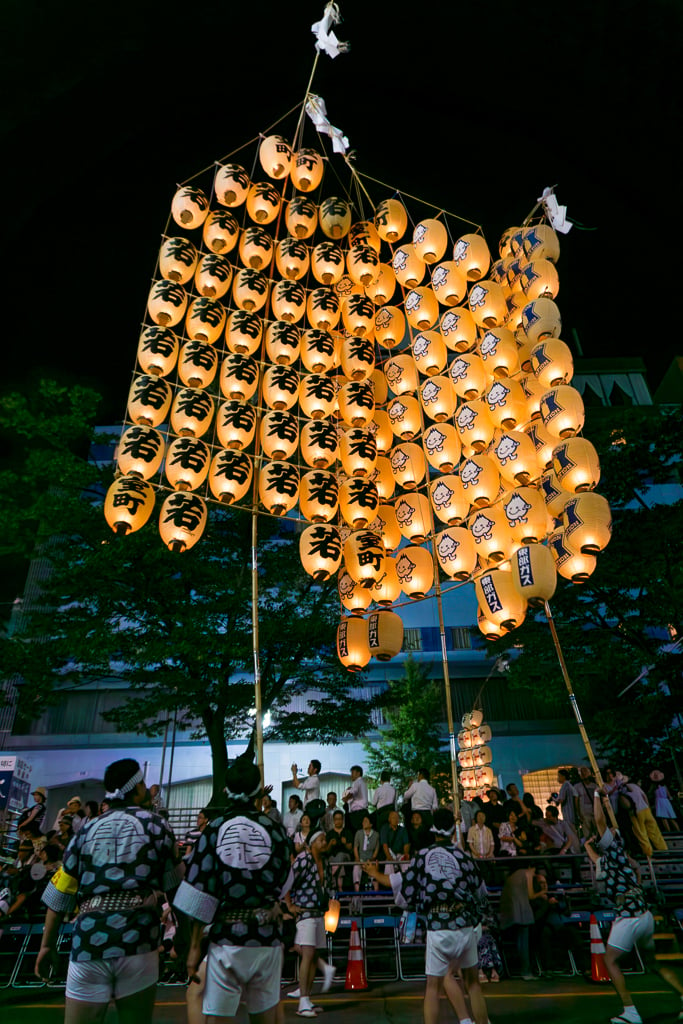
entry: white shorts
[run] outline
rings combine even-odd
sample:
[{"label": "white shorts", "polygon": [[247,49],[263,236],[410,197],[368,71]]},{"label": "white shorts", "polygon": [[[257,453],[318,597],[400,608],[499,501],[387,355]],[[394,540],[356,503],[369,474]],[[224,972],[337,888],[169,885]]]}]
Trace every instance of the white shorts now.
[{"label": "white shorts", "polygon": [[296,925],[295,940],[295,944],[303,946],[312,946],[318,949],[324,949],[326,946],[326,935],[323,916],[314,918],[307,918],[298,920]]},{"label": "white shorts", "polygon": [[653,947],[654,921],[651,911],[647,911],[639,916],[617,918],[612,924],[608,939],[606,944],[624,952],[630,952],[635,944],[644,950]]},{"label": "white shorts", "polygon": [[280,999],[281,974],[283,954],[281,947],[241,947],[215,944],[211,943],[207,956],[206,980],[203,998],[203,1013],[207,1015],[234,1017],[241,1000],[245,1003],[248,1013],[262,1013],[276,1005]]},{"label": "white shorts", "polygon": [[475,929],[470,927],[457,930],[427,931],[425,972],[429,976],[444,977],[448,972],[450,968],[462,969],[474,967],[478,964],[478,941]]},{"label": "white shorts", "polygon": [[159,972],[159,953],[154,951],[126,957],[78,962],[70,961],[68,967],[66,990],[66,996],[75,1000],[100,1004],[126,997],[141,991],[157,983]]}]

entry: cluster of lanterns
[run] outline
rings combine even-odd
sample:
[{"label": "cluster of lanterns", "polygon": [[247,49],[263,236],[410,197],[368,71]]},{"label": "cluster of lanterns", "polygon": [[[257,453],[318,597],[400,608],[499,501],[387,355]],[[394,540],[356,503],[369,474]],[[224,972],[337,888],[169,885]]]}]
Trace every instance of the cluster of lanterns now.
[{"label": "cluster of lanterns", "polygon": [[493,785],[494,777],[492,766],[492,752],[489,743],[492,737],[491,727],[484,722],[483,712],[479,709],[475,709],[463,715],[461,723],[462,727],[457,736],[458,749],[459,780],[469,799],[482,795]]},{"label": "cluster of lanterns", "polygon": [[253,180],[240,164],[219,165],[210,195],[191,184],[177,190],[149,297],[117,460],[118,475],[107,494],[104,513],[113,530],[125,533],[141,528],[153,514],[156,490],[166,491],[158,517],[161,537],[172,550],[185,551],[198,541],[207,521],[207,500],[300,518],[300,557],[305,570],[320,581],[337,574],[343,617],[338,634],[338,657],[352,671],[400,652],[404,628],[392,605],[428,595],[439,571],[453,581],[475,580],[481,632],[493,639],[522,623],[528,605],[552,597],[558,573],[576,583],[587,579],[610,536],[611,518],[607,501],[594,492],[601,472],[594,446],[580,435],[585,417],[581,396],[572,386],[572,353],[560,337],[556,234],[545,222],[507,230],[495,260],[480,232],[459,234],[446,213],[415,222],[399,198],[388,198],[356,220],[347,198],[321,195],[325,161],[312,148],[293,151],[284,137],[268,136],[259,145],[262,180]]}]

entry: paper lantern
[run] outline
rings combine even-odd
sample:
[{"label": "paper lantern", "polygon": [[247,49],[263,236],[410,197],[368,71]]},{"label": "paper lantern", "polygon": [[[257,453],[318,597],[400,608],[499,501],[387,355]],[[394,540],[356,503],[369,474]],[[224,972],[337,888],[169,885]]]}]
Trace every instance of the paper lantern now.
[{"label": "paper lantern", "polygon": [[306,310],[306,291],[301,283],[293,280],[281,280],[276,283],[273,289],[271,299],[271,307],[273,315],[279,320],[289,323],[298,323],[304,315]]},{"label": "paper lantern", "polygon": [[403,643],[403,623],[399,615],[387,610],[370,613],[368,620],[368,644],[371,656],[382,662],[390,659],[400,653]]},{"label": "paper lantern", "polygon": [[487,619],[507,629],[514,629],[523,622],[526,610],[526,601],[515,589],[512,573],[494,569],[478,578],[475,582],[475,590],[479,607]]},{"label": "paper lantern", "polygon": [[422,435],[422,440],[427,459],[430,465],[440,473],[451,473],[459,461],[461,453],[461,445],[457,430],[450,424],[440,422],[438,426],[432,425],[426,428]]},{"label": "paper lantern", "polygon": [[233,215],[224,210],[216,210],[210,212],[204,224],[203,233],[203,239],[206,246],[213,254],[225,256],[234,249],[238,242],[240,235],[239,224]]},{"label": "paper lantern", "polygon": [[209,202],[202,190],[193,186],[182,186],[174,195],[171,206],[171,213],[174,221],[179,225],[187,229],[193,229],[202,225],[209,211]]},{"label": "paper lantern", "polygon": [[250,357],[232,353],[222,361],[220,375],[220,386],[222,394],[227,398],[238,401],[247,402],[254,394],[258,386],[259,376],[258,364]]},{"label": "paper lantern", "polygon": [[509,492],[503,498],[501,504],[506,517],[512,538],[515,543],[527,544],[541,541],[545,538],[547,531],[547,511],[543,496],[536,487],[520,486]]},{"label": "paper lantern", "polygon": [[301,454],[308,465],[317,468],[326,468],[330,466],[336,461],[338,450],[338,437],[336,427],[328,420],[315,420],[305,424],[301,431],[300,446]]},{"label": "paper lantern", "polygon": [[376,406],[383,406],[386,402],[388,398],[388,387],[383,369],[376,366],[369,378],[372,385],[375,402]]},{"label": "paper lantern", "polygon": [[181,321],[186,311],[188,298],[183,287],[170,281],[160,280],[153,285],[149,295],[147,307],[150,317],[154,323],[160,326],[175,326]]},{"label": "paper lantern", "polygon": [[322,581],[330,578],[340,567],[342,555],[342,545],[338,530],[329,524],[316,524],[306,528],[300,536],[299,547],[301,563],[305,571],[317,581]]},{"label": "paper lantern", "polygon": [[224,206],[232,208],[242,205],[246,200],[249,191],[250,181],[247,172],[240,165],[232,163],[218,167],[214,182],[214,189],[217,201]]},{"label": "paper lantern", "polygon": [[483,724],[483,712],[477,708],[472,717],[473,739],[473,745],[477,745],[488,744],[492,738],[492,732],[491,727],[487,724]]},{"label": "paper lantern", "polygon": [[118,468],[124,475],[148,480],[157,473],[164,459],[165,447],[164,440],[160,432],[150,427],[136,426],[126,428],[117,446],[116,457]]},{"label": "paper lantern", "polygon": [[283,179],[289,175],[292,161],[292,150],[285,138],[280,135],[270,135],[263,139],[259,147],[259,160],[263,169],[268,176],[277,180]]},{"label": "paper lantern", "polygon": [[488,410],[488,406],[484,400],[479,399],[461,404],[455,416],[455,422],[463,445],[472,449],[476,452],[480,452],[487,448],[493,437],[495,428]]},{"label": "paper lantern", "polygon": [[524,230],[522,238],[522,245],[524,253],[528,260],[546,259],[556,263],[559,258],[560,252],[559,238],[555,231],[549,226],[545,224],[539,224]]},{"label": "paper lantern", "polygon": [[465,274],[454,261],[444,261],[433,270],[431,280],[432,289],[439,303],[448,306],[455,306],[462,302],[467,293],[467,279]]},{"label": "paper lantern", "polygon": [[266,333],[266,354],[271,363],[288,366],[294,364],[298,358],[300,351],[300,331],[295,325],[278,320],[269,324]]},{"label": "paper lantern", "polygon": [[246,209],[250,218],[260,224],[272,223],[276,218],[280,210],[281,202],[281,195],[273,186],[266,182],[251,184],[246,201]]},{"label": "paper lantern", "polygon": [[378,253],[371,245],[354,244],[347,250],[346,261],[348,273],[354,283],[367,287],[379,276],[380,261]]},{"label": "paper lantern", "polygon": [[355,283],[351,279],[348,275],[344,274],[332,287],[341,303],[347,298],[353,295],[367,297],[363,286]]},{"label": "paper lantern", "polygon": [[378,453],[381,454],[388,452],[394,444],[394,435],[391,425],[391,421],[386,411],[382,409],[375,409],[373,420],[368,424],[368,428],[373,432],[377,446]]},{"label": "paper lantern", "polygon": [[462,719],[463,728],[458,733],[457,738],[458,746],[461,751],[469,752],[471,758],[472,737],[470,725],[469,712]]},{"label": "paper lantern", "polygon": [[222,403],[217,410],[216,425],[216,431],[219,442],[223,448],[229,449],[240,450],[247,448],[253,439],[255,433],[256,417],[256,412],[253,406],[245,402],[232,400]]},{"label": "paper lantern", "polygon": [[244,266],[252,269],[267,271],[271,264],[274,251],[274,242],[272,237],[264,228],[257,226],[249,226],[242,232],[239,245],[239,257]]},{"label": "paper lantern", "polygon": [[585,418],[584,404],[580,394],[575,388],[568,385],[561,385],[546,392],[541,400],[540,406],[543,423],[549,433],[558,438],[574,437],[583,427]]},{"label": "paper lantern", "polygon": [[522,320],[522,329],[529,340],[539,342],[548,337],[559,337],[561,330],[561,319],[559,309],[551,299],[545,298],[540,298],[529,303],[523,307],[521,316]]},{"label": "paper lantern", "polygon": [[395,566],[395,560],[390,557],[386,557],[382,574],[370,590],[372,600],[376,603],[385,606],[390,606],[400,597],[401,589]]},{"label": "paper lantern", "polygon": [[350,477],[359,477],[363,478],[371,476],[376,466],[377,456],[376,443],[374,437],[369,431],[359,428],[354,428],[340,435],[340,453],[343,469]]},{"label": "paper lantern", "polygon": [[548,536],[548,546],[555,561],[557,572],[564,578],[568,579],[577,584],[586,582],[596,567],[596,557],[592,554],[573,549],[568,542],[563,529],[559,529]]},{"label": "paper lantern", "polygon": [[128,475],[117,478],[108,489],[104,504],[104,516],[111,529],[118,534],[125,535],[138,530],[144,526],[151,516],[155,502],[155,492],[151,484],[137,476]]},{"label": "paper lantern", "polygon": [[328,286],[335,284],[342,278],[344,270],[344,254],[339,245],[330,241],[325,241],[318,244],[313,250],[311,256],[311,270],[316,280],[322,284]]},{"label": "paper lantern", "polygon": [[378,507],[377,513],[369,527],[374,532],[381,536],[382,541],[386,551],[394,551],[400,544],[402,539],[402,535],[399,528],[396,516],[396,512],[393,505],[381,503]]},{"label": "paper lantern", "polygon": [[413,358],[420,373],[427,376],[434,376],[440,373],[445,368],[447,360],[447,349],[441,334],[435,330],[423,332],[415,336],[412,345]]},{"label": "paper lantern", "polygon": [[[526,338],[523,327],[524,321],[523,312],[529,302],[522,292],[510,294],[506,299],[507,314],[504,326],[514,333],[519,345]],[[522,363],[520,357],[520,365],[524,365]]]},{"label": "paper lantern", "polygon": [[400,201],[393,199],[388,199],[381,202],[376,208],[374,222],[381,239],[388,242],[393,243],[401,239],[405,233],[408,223],[408,216],[405,208]]},{"label": "paper lantern", "polygon": [[580,493],[593,490],[599,482],[600,476],[600,466],[597,453],[591,442],[583,438],[574,437],[559,444],[552,451],[552,465],[561,486],[571,493]]},{"label": "paper lantern", "polygon": [[474,540],[476,553],[484,565],[488,562],[498,563],[509,557],[514,547],[513,540],[506,515],[500,505],[496,504],[477,511],[469,520],[468,529]]},{"label": "paper lantern", "polygon": [[198,262],[198,256],[196,248],[189,239],[182,237],[167,238],[161,247],[159,255],[159,269],[163,278],[181,284],[185,284],[191,280]]},{"label": "paper lantern", "polygon": [[471,748],[470,750],[460,750],[458,753],[458,762],[461,768],[473,768],[473,756]]},{"label": "paper lantern", "polygon": [[191,493],[175,492],[165,499],[160,510],[159,531],[161,538],[171,551],[181,553],[193,547],[201,537],[207,521],[207,505],[200,496]]},{"label": "paper lantern", "polygon": [[448,232],[442,221],[434,218],[429,218],[418,223],[414,229],[412,241],[417,255],[425,264],[432,264],[438,262],[445,253],[448,242]]},{"label": "paper lantern", "polygon": [[466,496],[472,507],[482,507],[490,504],[497,498],[500,486],[500,477],[495,462],[489,457],[485,455],[476,455],[463,462],[460,468],[460,479]]},{"label": "paper lantern", "polygon": [[521,272],[520,277],[522,289],[527,298],[531,300],[543,297],[554,299],[559,291],[559,277],[554,264],[545,259],[537,259],[526,265]]},{"label": "paper lantern", "polygon": [[609,504],[603,496],[593,492],[587,492],[570,498],[564,506],[562,516],[566,541],[571,547],[585,553],[594,554],[605,549],[611,538],[612,526],[612,516]]},{"label": "paper lantern", "polygon": [[417,254],[413,245],[409,243],[404,243],[394,251],[391,265],[398,283],[409,289],[415,288],[423,281],[426,271],[426,265]]},{"label": "paper lantern", "polygon": [[380,263],[378,277],[364,288],[365,294],[373,301],[375,305],[384,305],[390,302],[395,292],[396,284],[396,278],[392,267],[388,264]]},{"label": "paper lantern", "polygon": [[166,419],[172,398],[172,392],[168,383],[159,377],[150,375],[136,375],[132,383],[127,406],[129,418],[138,426],[157,427]]},{"label": "paper lantern", "polygon": [[487,373],[497,378],[505,378],[515,374],[519,371],[518,350],[513,333],[506,328],[488,329],[483,335],[477,347],[479,353],[485,366]]},{"label": "paper lantern", "polygon": [[[339,492],[339,500],[341,512],[345,522],[355,530],[359,530],[367,526],[370,521],[374,519],[379,503],[379,497],[375,484],[370,480],[358,478],[353,478],[342,483]],[[355,579],[353,571],[349,570]]]},{"label": "paper lantern", "polygon": [[463,527],[452,526],[437,534],[435,540],[435,548],[440,565],[446,574],[453,579],[462,580],[469,579],[477,564],[477,548],[473,537],[469,530]]},{"label": "paper lantern", "polygon": [[320,227],[324,235],[329,238],[336,239],[342,238],[348,233],[351,223],[352,217],[350,205],[346,200],[338,197],[329,197],[320,204]]},{"label": "paper lantern", "polygon": [[527,404],[527,421],[537,420],[541,418],[540,403],[543,395],[547,389],[536,378],[533,374],[524,374],[516,377],[524,393]]},{"label": "paper lantern", "polygon": [[259,473],[259,493],[260,499],[267,511],[276,516],[283,516],[295,506],[298,497],[299,487],[299,475],[296,467],[289,463],[282,461],[268,461],[263,463]]},{"label": "paper lantern", "polygon": [[200,297],[193,300],[186,314],[185,327],[186,333],[191,340],[213,345],[222,333],[226,322],[226,311],[221,303],[205,297]]},{"label": "paper lantern", "polygon": [[448,373],[458,397],[470,401],[479,397],[484,393],[490,382],[486,367],[480,356],[474,353],[463,353],[452,360],[448,369]]},{"label": "paper lantern", "polygon": [[439,329],[449,350],[460,353],[472,350],[477,340],[477,325],[468,307],[457,307],[447,311],[440,320]]},{"label": "paper lantern", "polygon": [[486,639],[493,642],[499,639],[510,631],[506,628],[498,624],[493,622],[484,615],[480,608],[477,609],[477,625],[480,631]]},{"label": "paper lantern", "polygon": [[299,191],[310,192],[316,189],[322,181],[324,166],[323,158],[318,152],[310,148],[300,148],[293,156],[290,169],[291,182]]},{"label": "paper lantern", "polygon": [[440,520],[452,526],[459,525],[469,514],[470,504],[460,478],[452,474],[445,474],[430,484],[430,499],[433,510]]},{"label": "paper lantern", "polygon": [[342,318],[345,328],[352,334],[362,337],[371,335],[375,316],[374,307],[371,301],[361,294],[355,293],[344,299],[341,306]]},{"label": "paper lantern", "polygon": [[285,236],[276,246],[275,254],[277,270],[283,278],[294,281],[302,279],[307,274],[310,264],[309,252],[305,243],[290,236]]},{"label": "paper lantern", "polygon": [[348,380],[361,381],[368,380],[375,368],[375,353],[373,341],[352,335],[344,339],[341,348],[341,368],[344,375]]},{"label": "paper lantern", "polygon": [[339,504],[339,489],[335,474],[321,470],[314,470],[307,473],[301,478],[299,498],[301,512],[304,518],[312,522],[330,522],[336,517]]},{"label": "paper lantern", "polygon": [[294,367],[275,365],[268,367],[263,378],[263,394],[266,405],[273,410],[282,411],[291,409],[297,402],[300,383],[298,374]]},{"label": "paper lantern", "polygon": [[232,288],[232,294],[235,304],[239,309],[251,312],[257,312],[264,307],[268,297],[269,285],[268,279],[262,272],[252,269],[244,268],[235,275]]},{"label": "paper lantern", "polygon": [[330,376],[315,374],[302,375],[299,392],[299,403],[303,414],[311,419],[320,419],[328,417],[332,414],[335,404],[335,393],[334,384]]},{"label": "paper lantern", "polygon": [[187,387],[202,388],[208,387],[215,377],[218,365],[218,354],[214,346],[195,341],[190,341],[183,346],[180,352],[178,364],[178,375],[182,383]]},{"label": "paper lantern", "polygon": [[256,354],[261,346],[263,330],[263,322],[257,313],[244,310],[235,310],[228,316],[226,324],[226,340],[229,351],[236,355],[247,356]]},{"label": "paper lantern", "polygon": [[453,254],[453,261],[460,270],[466,275],[468,281],[479,281],[486,276],[491,262],[490,252],[482,235],[469,233],[462,236],[455,242]]},{"label": "paper lantern", "polygon": [[296,450],[299,438],[298,423],[296,417],[285,411],[271,411],[262,416],[260,427],[260,434],[261,446],[264,454],[268,459],[279,460],[289,458]]},{"label": "paper lantern", "polygon": [[201,486],[208,474],[210,459],[210,450],[204,442],[194,437],[180,437],[171,442],[167,449],[165,463],[165,474],[168,481],[174,490],[192,491]]},{"label": "paper lantern", "polygon": [[489,766],[475,769],[475,786],[483,791],[492,786],[494,782],[494,776],[493,771]]},{"label": "paper lantern", "polygon": [[381,239],[376,227],[371,221],[359,221],[352,224],[349,230],[348,237],[348,241],[349,247],[360,245],[370,246],[375,252],[379,254],[381,250]]},{"label": "paper lantern", "polygon": [[512,430],[508,431],[496,431],[488,453],[495,462],[504,481],[512,485],[525,485],[539,477],[541,469],[535,448],[529,436],[521,431]]},{"label": "paper lantern", "polygon": [[554,558],[548,548],[541,544],[523,545],[515,551],[511,559],[511,565],[513,582],[518,592],[532,607],[542,605],[546,600],[550,600],[555,592],[557,581],[557,575]]},{"label": "paper lantern", "polygon": [[220,299],[226,294],[232,282],[233,270],[227,260],[220,256],[211,253],[202,257],[197,267],[195,275],[195,287],[200,295],[213,299]]},{"label": "paper lantern", "polygon": [[524,431],[530,438],[535,447],[539,464],[544,471],[552,464],[553,452],[557,444],[557,438],[553,437],[547,430],[541,420],[537,420],[524,427]]},{"label": "paper lantern", "polygon": [[[524,294],[522,275],[528,264],[526,260],[522,255],[517,257],[505,260],[505,277],[504,281],[500,282],[507,297],[512,294]],[[531,296],[526,296],[528,301]]]},{"label": "paper lantern", "polygon": [[500,256],[504,258],[512,255],[512,239],[515,234],[521,230],[519,227],[515,226],[506,229],[501,237],[499,244],[499,250]]},{"label": "paper lantern", "polygon": [[353,615],[360,615],[363,611],[367,609],[372,602],[372,597],[371,590],[365,586],[354,581],[346,570],[338,572],[338,589],[342,606]]},{"label": "paper lantern", "polygon": [[214,407],[214,402],[212,398],[207,392],[195,389],[185,388],[177,391],[171,407],[171,414],[170,421],[173,432],[181,436],[201,437],[206,433],[212,422]]},{"label": "paper lantern", "polygon": [[212,493],[217,500],[226,504],[231,504],[238,501],[245,496],[251,485],[253,477],[253,467],[251,458],[243,452],[223,450],[219,450],[211,462],[209,473],[209,485]]},{"label": "paper lantern", "polygon": [[481,327],[493,328],[503,326],[507,317],[507,308],[503,291],[501,286],[490,280],[486,280],[474,285],[468,294],[468,306],[476,323]]},{"label": "paper lantern", "polygon": [[314,234],[318,221],[318,213],[316,205],[310,200],[300,196],[295,196],[287,205],[285,213],[285,221],[288,232],[297,239],[309,238]]},{"label": "paper lantern", "polygon": [[373,418],[375,410],[372,381],[350,381],[343,385],[339,392],[339,408],[344,422],[350,426],[359,427],[365,427],[369,425]]},{"label": "paper lantern", "polygon": [[368,645],[368,628],[367,621],[360,617],[352,616],[342,620],[338,626],[337,635],[337,652],[339,660],[349,671],[356,672],[360,671],[370,661],[370,653]]},{"label": "paper lantern", "polygon": [[332,369],[335,361],[335,342],[330,332],[313,329],[308,329],[301,334],[300,354],[303,365],[311,373],[323,373]]},{"label": "paper lantern", "polygon": [[384,373],[389,387],[395,395],[400,396],[415,392],[419,385],[419,377],[412,356],[406,352],[392,357],[384,364]]},{"label": "paper lantern", "polygon": [[437,298],[430,287],[417,287],[408,292],[405,299],[404,307],[408,321],[411,325],[419,330],[427,330],[435,324],[439,317],[439,308]]},{"label": "paper lantern", "polygon": [[341,313],[341,305],[340,300],[336,293],[330,288],[321,287],[310,292],[307,300],[306,311],[309,324],[312,328],[325,331],[334,329],[338,324]]},{"label": "paper lantern", "polygon": [[383,572],[385,557],[384,547],[380,538],[369,530],[355,529],[345,541],[343,547],[345,566],[352,579],[361,584],[372,586]]},{"label": "paper lantern", "polygon": [[394,504],[398,526],[404,538],[415,544],[423,544],[431,532],[431,514],[429,501],[425,495],[419,492],[414,492],[395,499]]},{"label": "paper lantern", "polygon": [[505,430],[514,429],[518,424],[523,425],[525,421],[527,406],[524,393],[520,385],[514,380],[508,378],[495,381],[487,391],[485,399],[489,416],[494,425]]},{"label": "paper lantern", "polygon": [[540,385],[551,388],[567,383],[572,379],[574,366],[571,351],[567,345],[558,338],[549,338],[534,346],[531,353],[531,368]]},{"label": "paper lantern", "polygon": [[405,489],[413,489],[419,485],[425,477],[427,471],[424,453],[420,445],[405,442],[396,446],[392,451],[390,457],[391,468],[397,485]]},{"label": "paper lantern", "polygon": [[438,375],[429,378],[420,388],[420,401],[423,409],[427,416],[437,422],[442,422],[453,417],[457,402],[455,390],[449,377],[442,375]]},{"label": "paper lantern", "polygon": [[473,749],[473,765],[478,768],[490,764],[492,760],[492,750],[486,745],[480,745]]},{"label": "paper lantern", "polygon": [[157,326],[145,328],[140,337],[138,347],[138,362],[143,372],[148,375],[165,377],[173,370],[176,365],[179,349],[179,343],[177,337],[171,330]]},{"label": "paper lantern", "polygon": [[401,550],[396,560],[396,570],[403,593],[412,600],[419,600],[424,598],[434,584],[434,567],[431,553],[425,548],[412,545],[408,545]]},{"label": "paper lantern", "polygon": [[539,489],[543,497],[549,514],[552,518],[556,519],[560,518],[563,512],[566,502],[571,498],[572,494],[561,486],[553,469],[551,468],[542,474],[539,480]]}]

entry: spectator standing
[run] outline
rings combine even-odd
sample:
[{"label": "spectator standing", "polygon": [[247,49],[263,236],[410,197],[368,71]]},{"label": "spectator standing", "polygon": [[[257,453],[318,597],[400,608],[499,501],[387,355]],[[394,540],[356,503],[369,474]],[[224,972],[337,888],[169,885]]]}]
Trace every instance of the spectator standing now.
[{"label": "spectator standing", "polygon": [[59,833],[60,829],[60,824],[63,817],[69,816],[72,832],[75,833],[79,830],[85,818],[81,808],[81,800],[79,796],[74,796],[67,801],[66,806],[60,809],[53,825],[53,831]]},{"label": "spectator standing", "polygon": [[321,768],[321,762],[316,759],[312,759],[308,766],[307,773],[307,777],[302,779],[298,779],[298,767],[296,763],[291,765],[292,775],[292,783],[296,789],[303,790],[304,794],[303,801],[303,805],[304,809],[309,802],[320,799],[320,782],[319,775]]},{"label": "spectator standing", "polygon": [[345,826],[343,810],[339,809],[333,813],[333,828],[326,833],[328,859],[331,866],[331,873],[337,889],[343,888],[345,871],[342,865],[350,862],[353,858],[353,833]]},{"label": "spectator standing", "polygon": [[303,814],[303,806],[300,797],[294,794],[289,797],[288,806],[288,811],[284,814],[282,822],[284,826],[287,836],[292,839],[299,826],[299,823]]},{"label": "spectator standing", "polygon": [[506,798],[503,807],[505,814],[505,820],[508,820],[510,809],[514,810],[518,820],[523,819],[529,820],[530,816],[528,810],[521,797],[517,785],[513,783],[509,783],[506,788]]},{"label": "spectator standing", "polygon": [[494,841],[492,831],[486,824],[486,814],[482,809],[476,812],[474,823],[467,832],[467,840],[471,854],[476,859],[491,859],[494,855]]},{"label": "spectator standing", "polygon": [[494,840],[494,855],[497,856],[500,850],[499,835],[499,828],[507,819],[502,805],[500,801],[498,790],[493,788],[486,792],[488,802],[484,806],[486,817],[486,824],[491,830]]},{"label": "spectator standing", "polygon": [[195,826],[188,831],[182,844],[182,852],[184,857],[189,854],[209,822],[210,815],[207,809],[203,809],[198,812]]},{"label": "spectator standing", "polygon": [[429,829],[432,823],[433,814],[438,807],[438,800],[436,792],[430,783],[430,773],[428,769],[423,768],[418,771],[417,780],[410,785],[403,797],[403,801],[410,801],[411,812],[417,812],[421,815],[425,828]]},{"label": "spectator standing", "polygon": [[337,802],[337,796],[336,792],[332,791],[327,794],[326,801],[326,807],[321,822],[324,829],[327,832],[331,831],[334,826],[334,815],[339,809]]},{"label": "spectator standing", "polygon": [[578,817],[584,839],[596,833],[595,812],[594,808],[597,785],[594,777],[589,767],[584,765],[578,767],[579,780],[574,787],[577,803]]},{"label": "spectator standing", "polygon": [[262,801],[262,812],[273,821],[277,824],[282,824],[282,818],[277,806],[276,801],[268,794],[264,794]]},{"label": "spectator standing", "polygon": [[676,812],[673,806],[671,793],[666,785],[664,774],[660,770],[655,770],[650,773],[651,786],[651,801],[654,805],[654,814],[658,824],[667,832],[678,831],[678,824]]},{"label": "spectator standing", "polygon": [[570,773],[569,769],[564,768],[558,770],[557,779],[560,788],[558,796],[558,803],[560,808],[563,821],[568,825],[576,832],[577,815],[576,808],[577,799],[574,787],[570,781]]},{"label": "spectator standing", "polygon": [[83,824],[97,817],[99,813],[99,807],[97,802],[93,800],[88,800],[83,806],[83,811],[84,819]]},{"label": "spectator standing", "polygon": [[535,921],[531,901],[535,896],[533,883],[535,867],[514,869],[504,882],[499,908],[499,917],[502,930],[511,932],[515,940],[523,980],[533,980],[530,963],[529,941],[531,929]]},{"label": "spectator standing", "polygon": [[391,774],[389,770],[382,770],[380,778],[380,785],[374,792],[372,801],[375,807],[375,820],[378,833],[387,822],[391,811],[395,810],[396,804],[397,791],[391,783]]},{"label": "spectator standing", "polygon": [[379,834],[381,851],[387,862],[385,866],[386,873],[390,874],[399,868],[393,866],[396,862],[407,861],[410,855],[410,841],[407,829],[400,822],[399,814],[395,809],[389,812],[387,823],[381,829]]},{"label": "spectator standing", "polygon": [[559,813],[556,805],[549,805],[546,809],[542,831],[547,840],[544,844],[549,851],[558,854],[580,854],[581,846],[575,831],[568,826],[567,822],[559,819]]},{"label": "spectator standing", "polygon": [[38,827],[39,831],[43,832],[43,827],[46,811],[47,790],[41,786],[36,788],[32,795],[34,801],[33,804],[23,809],[18,818],[16,824],[17,829],[34,822]]},{"label": "spectator standing", "polygon": [[668,847],[653,816],[646,795],[640,786],[632,782],[622,785],[621,792],[629,797],[633,804],[633,815],[631,821],[633,832],[644,854],[648,859],[652,857],[653,848],[660,851],[666,851]]},{"label": "spectator standing", "polygon": [[349,818],[349,826],[354,835],[362,826],[363,817],[368,813],[368,793],[367,784],[363,776],[363,768],[359,765],[355,765],[350,768],[351,783],[341,798],[348,804]]}]

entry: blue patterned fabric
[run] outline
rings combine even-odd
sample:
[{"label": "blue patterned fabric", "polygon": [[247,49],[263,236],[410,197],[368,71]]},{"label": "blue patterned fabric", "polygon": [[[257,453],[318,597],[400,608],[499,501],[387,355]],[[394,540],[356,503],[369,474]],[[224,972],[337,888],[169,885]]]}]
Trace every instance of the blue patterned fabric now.
[{"label": "blue patterned fabric", "polygon": [[449,843],[437,842],[418,853],[403,879],[402,893],[408,906],[426,917],[428,931],[455,930],[467,927],[474,927],[482,921],[484,907],[486,903],[485,890],[475,862],[469,853]]}]

